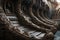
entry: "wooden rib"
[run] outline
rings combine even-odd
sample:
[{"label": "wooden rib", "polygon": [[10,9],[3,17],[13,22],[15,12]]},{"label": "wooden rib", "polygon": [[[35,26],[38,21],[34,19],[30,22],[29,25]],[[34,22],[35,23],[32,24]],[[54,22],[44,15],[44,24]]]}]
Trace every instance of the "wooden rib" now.
[{"label": "wooden rib", "polygon": [[27,18],[26,15],[22,15],[24,14],[20,12],[22,12],[20,8],[19,10],[21,4],[17,4],[18,8],[17,6],[17,9],[14,10],[16,10],[16,14],[20,17],[17,17],[21,19],[19,20],[23,22],[23,24],[32,26],[33,27],[37,28],[41,30],[45,30],[46,32],[45,28],[40,27],[33,23],[28,19],[25,18]]}]

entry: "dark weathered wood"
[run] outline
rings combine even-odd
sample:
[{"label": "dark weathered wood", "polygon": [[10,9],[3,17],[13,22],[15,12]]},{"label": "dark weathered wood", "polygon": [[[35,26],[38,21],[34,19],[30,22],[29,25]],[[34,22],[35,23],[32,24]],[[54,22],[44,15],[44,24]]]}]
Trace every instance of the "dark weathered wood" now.
[{"label": "dark weathered wood", "polygon": [[[50,9],[47,9],[47,7],[46,6],[48,5],[44,4],[44,2],[42,0],[10,0],[8,1],[8,0],[3,0],[3,5],[2,5],[3,7],[2,7],[3,9],[0,9],[1,10],[2,10],[0,13],[0,23],[5,25],[6,27],[4,27],[17,35],[26,39],[26,40],[33,40],[34,39],[34,40],[41,40],[35,37],[38,34],[36,34],[33,36],[34,38],[32,38],[30,37],[31,35],[27,33],[30,32],[31,30],[36,32],[41,32],[43,34],[44,32],[45,36],[43,36],[42,40],[53,40],[54,37],[54,34],[57,31],[57,23],[54,21],[48,19],[45,15],[44,13],[46,12],[47,13],[48,10]],[[3,12],[2,14],[1,12]],[[22,33],[21,31],[23,31]],[[23,30],[22,29],[23,28]],[[29,29],[27,30],[27,29]],[[30,30],[28,31],[28,30]],[[34,34],[34,33],[32,32]],[[45,7],[44,6],[45,6]],[[35,9],[34,9],[35,8]],[[22,27],[22,28],[21,28]],[[20,28],[21,28],[21,29]],[[29,35],[30,35],[30,36]],[[38,36],[39,36],[39,35]],[[31,39],[30,38],[31,38]]]}]

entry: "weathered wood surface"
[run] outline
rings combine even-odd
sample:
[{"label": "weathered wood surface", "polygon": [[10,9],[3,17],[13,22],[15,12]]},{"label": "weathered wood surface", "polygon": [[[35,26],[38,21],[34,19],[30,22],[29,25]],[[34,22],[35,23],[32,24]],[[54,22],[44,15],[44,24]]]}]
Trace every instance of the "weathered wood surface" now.
[{"label": "weathered wood surface", "polygon": [[[15,1],[15,0],[10,0],[8,1],[8,0],[5,0],[5,1],[3,0],[3,5],[1,6],[2,9],[0,9],[0,23],[5,25],[6,27],[5,28],[16,34],[16,35],[21,36],[27,40],[31,40],[34,39],[34,40],[39,40],[42,39],[42,40],[53,40],[54,37],[54,34],[57,30],[58,26],[57,26],[57,22],[53,21],[53,20],[48,19],[48,17],[45,14],[47,14],[49,9],[48,6],[46,4],[44,4],[44,2],[42,0],[17,0]],[[32,37],[31,34],[28,33],[32,32]],[[41,35],[43,35],[41,39]],[[3,10],[1,11],[1,10]],[[40,33],[42,33],[40,34]],[[39,35],[37,36],[37,35]],[[30,39],[30,38],[32,38]],[[3,13],[2,12],[3,12]],[[32,31],[33,31],[33,32]],[[36,33],[36,34],[35,33]],[[35,35],[34,34],[35,34]]]}]

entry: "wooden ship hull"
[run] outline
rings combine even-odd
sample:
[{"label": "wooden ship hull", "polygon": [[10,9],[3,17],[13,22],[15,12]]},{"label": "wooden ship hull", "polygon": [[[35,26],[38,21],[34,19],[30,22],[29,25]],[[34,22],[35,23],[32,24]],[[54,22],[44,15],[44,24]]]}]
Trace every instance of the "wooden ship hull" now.
[{"label": "wooden ship hull", "polygon": [[[46,12],[49,10],[48,6],[44,4],[41,3],[45,3],[41,0],[36,1],[38,0],[28,0],[30,1],[26,0],[15,0],[17,1],[13,0],[9,0],[3,1],[5,0],[2,1],[3,5],[0,6],[0,24],[4,24],[2,25],[5,26],[4,28],[10,31],[16,35],[18,35],[18,36],[23,38],[27,40],[53,40],[54,38],[54,34],[56,33],[58,26],[57,22],[54,21],[49,19],[45,14],[49,12]],[[40,5],[41,5],[41,6],[40,7]],[[44,8],[44,6],[45,6],[45,7]],[[22,39],[21,38],[21,40],[22,40]]]}]

